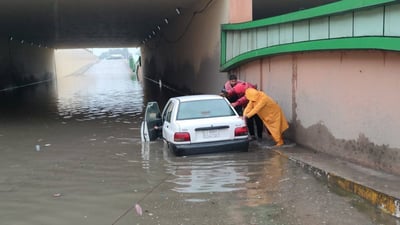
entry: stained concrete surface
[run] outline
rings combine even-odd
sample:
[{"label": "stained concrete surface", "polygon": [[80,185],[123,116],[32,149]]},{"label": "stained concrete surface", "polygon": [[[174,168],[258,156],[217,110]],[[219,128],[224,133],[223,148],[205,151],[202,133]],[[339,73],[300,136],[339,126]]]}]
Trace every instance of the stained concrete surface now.
[{"label": "stained concrete surface", "polygon": [[306,148],[297,146],[298,147],[275,149],[274,151],[286,157],[305,169],[313,173],[319,178],[323,179],[331,185],[339,187],[347,191],[357,194],[385,212],[397,218],[400,218],[400,177],[380,170],[376,170],[321,152],[316,152]]},{"label": "stained concrete surface", "polygon": [[[67,77],[54,84],[42,85],[12,93],[0,93],[2,103],[7,101],[7,108],[0,109],[0,223],[17,225],[110,224],[219,224],[223,225],[262,224],[308,225],[313,224],[378,224],[399,225],[398,220],[384,213],[357,196],[330,187],[288,159],[253,142],[248,153],[239,152],[177,157],[173,155],[161,140],[149,143],[141,143],[139,129],[145,102],[161,96],[165,98],[168,94],[163,89],[147,87],[130,79],[130,70],[124,61],[103,61],[81,74]],[[136,203],[142,208],[141,216],[135,208]]]}]

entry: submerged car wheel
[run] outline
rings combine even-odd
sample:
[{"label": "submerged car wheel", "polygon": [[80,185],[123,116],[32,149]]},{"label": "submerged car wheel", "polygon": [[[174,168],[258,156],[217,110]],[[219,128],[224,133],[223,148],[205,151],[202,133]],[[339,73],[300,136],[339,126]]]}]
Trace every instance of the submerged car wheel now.
[{"label": "submerged car wheel", "polygon": [[185,155],[180,151],[173,150],[173,152],[176,156],[180,156],[178,157]]},{"label": "submerged car wheel", "polygon": [[250,146],[249,142],[248,142],[241,147],[244,147],[239,150],[242,152],[249,152],[250,150]]}]

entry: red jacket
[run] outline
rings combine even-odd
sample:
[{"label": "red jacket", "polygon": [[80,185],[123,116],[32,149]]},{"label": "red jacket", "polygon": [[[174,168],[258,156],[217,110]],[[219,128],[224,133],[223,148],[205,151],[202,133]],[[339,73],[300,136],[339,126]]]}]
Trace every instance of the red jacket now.
[{"label": "red jacket", "polygon": [[238,98],[237,101],[233,102],[232,105],[233,107],[240,106],[244,107],[247,105],[248,101],[245,96],[245,92],[248,88],[252,88],[256,89],[256,86],[248,82],[244,82],[242,83],[238,83],[229,91],[228,92],[228,96],[232,96],[232,95],[236,94]]}]

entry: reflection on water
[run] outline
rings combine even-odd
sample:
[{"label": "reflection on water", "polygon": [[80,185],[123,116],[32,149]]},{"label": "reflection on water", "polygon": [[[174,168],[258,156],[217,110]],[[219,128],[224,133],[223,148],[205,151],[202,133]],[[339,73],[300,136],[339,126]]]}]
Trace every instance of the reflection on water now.
[{"label": "reflection on water", "polygon": [[[179,158],[175,157],[167,158],[167,170],[176,177],[168,181],[177,185],[171,190],[181,193],[189,193],[224,192],[241,191],[237,194],[248,200],[248,205],[266,204],[269,199],[265,190],[272,192],[276,191],[284,171],[282,168],[286,166],[286,162],[281,161],[278,155],[258,153],[220,153],[222,154],[202,155]],[[260,157],[265,159],[260,161]]]},{"label": "reflection on water", "polygon": [[10,116],[8,120],[13,117],[17,119],[32,117],[36,118],[40,116],[47,119],[54,119],[54,117],[65,119],[74,118],[79,121],[106,118],[116,118],[127,115],[131,117],[141,114],[143,110],[144,102],[144,97],[142,85],[138,81],[131,80],[132,74],[126,60],[117,60],[109,61],[105,60],[99,62],[91,67],[86,71],[82,73],[78,73],[63,77],[58,77],[57,81],[40,83],[40,84],[15,89],[8,91],[0,91],[0,99],[2,107],[0,109],[0,115]]},{"label": "reflection on water", "polygon": [[281,182],[285,180],[288,163],[287,159],[280,156],[269,151],[254,151],[246,153],[238,152],[228,152],[212,154],[197,155],[193,155],[185,157],[176,157],[162,140],[158,139],[157,141],[142,143],[141,155],[142,157],[142,168],[148,170],[153,170],[160,167],[160,162],[153,162],[160,149],[162,149],[165,171],[171,175],[171,178],[166,181],[173,184],[172,191],[179,193],[184,193],[189,194],[185,200],[189,202],[199,202],[208,201],[208,199],[198,198],[193,198],[191,194],[214,193],[234,193],[243,200],[243,205],[254,207],[271,203],[273,194],[278,192],[280,187]]},{"label": "reflection on water", "polygon": [[56,87],[55,82],[48,82],[35,85],[29,86],[23,88],[19,88],[7,91],[0,91],[0,101],[1,105],[0,110],[1,119],[10,121],[14,118],[23,117],[30,117],[35,118],[39,116],[44,117],[56,115],[57,109],[54,103],[56,101],[55,99]]},{"label": "reflection on water", "polygon": [[114,118],[123,115],[136,115],[141,113],[143,108],[143,91],[139,82],[129,80],[131,76],[127,76],[130,72],[124,60],[103,61],[92,67],[83,74],[71,75],[58,80],[58,100],[57,105],[60,116],[67,119],[73,117],[77,117],[81,120],[88,120],[102,118]]},{"label": "reflection on water", "polygon": [[245,205],[253,207],[270,203],[273,201],[271,193],[275,193],[279,191],[281,181],[284,181],[286,176],[285,171],[288,166],[287,159],[283,158],[276,154],[270,154],[267,161],[266,161],[259,166],[255,172],[252,168],[248,175],[253,178],[246,183],[246,188],[245,197],[247,200]]},{"label": "reflection on water", "polygon": [[246,167],[235,165],[235,161],[229,161],[207,160],[204,158],[190,161],[190,163],[184,163],[169,165],[175,168],[174,169],[173,174],[177,177],[169,181],[178,185],[171,190],[182,193],[192,193],[215,192],[228,192],[242,190],[245,188],[243,184],[247,182],[250,178],[246,176]]}]

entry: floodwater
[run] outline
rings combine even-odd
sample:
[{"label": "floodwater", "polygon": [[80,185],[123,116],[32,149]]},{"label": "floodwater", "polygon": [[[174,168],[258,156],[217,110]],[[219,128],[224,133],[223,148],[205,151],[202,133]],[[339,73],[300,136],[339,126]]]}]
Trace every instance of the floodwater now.
[{"label": "floodwater", "polygon": [[16,89],[12,91],[0,91],[0,224],[11,225],[69,225],[73,224],[106,225],[158,224],[163,225],[308,225],[335,224],[348,225],[367,225],[371,224],[400,225],[399,221],[371,206],[356,196],[331,188],[285,158],[251,143],[250,152],[234,152],[183,157],[175,157],[161,140],[142,144],[139,131],[145,105],[149,101],[159,101],[162,107],[167,98],[175,94],[153,82],[133,80],[127,62],[120,60],[99,61],[84,73],[58,78],[57,82],[49,82]]}]

